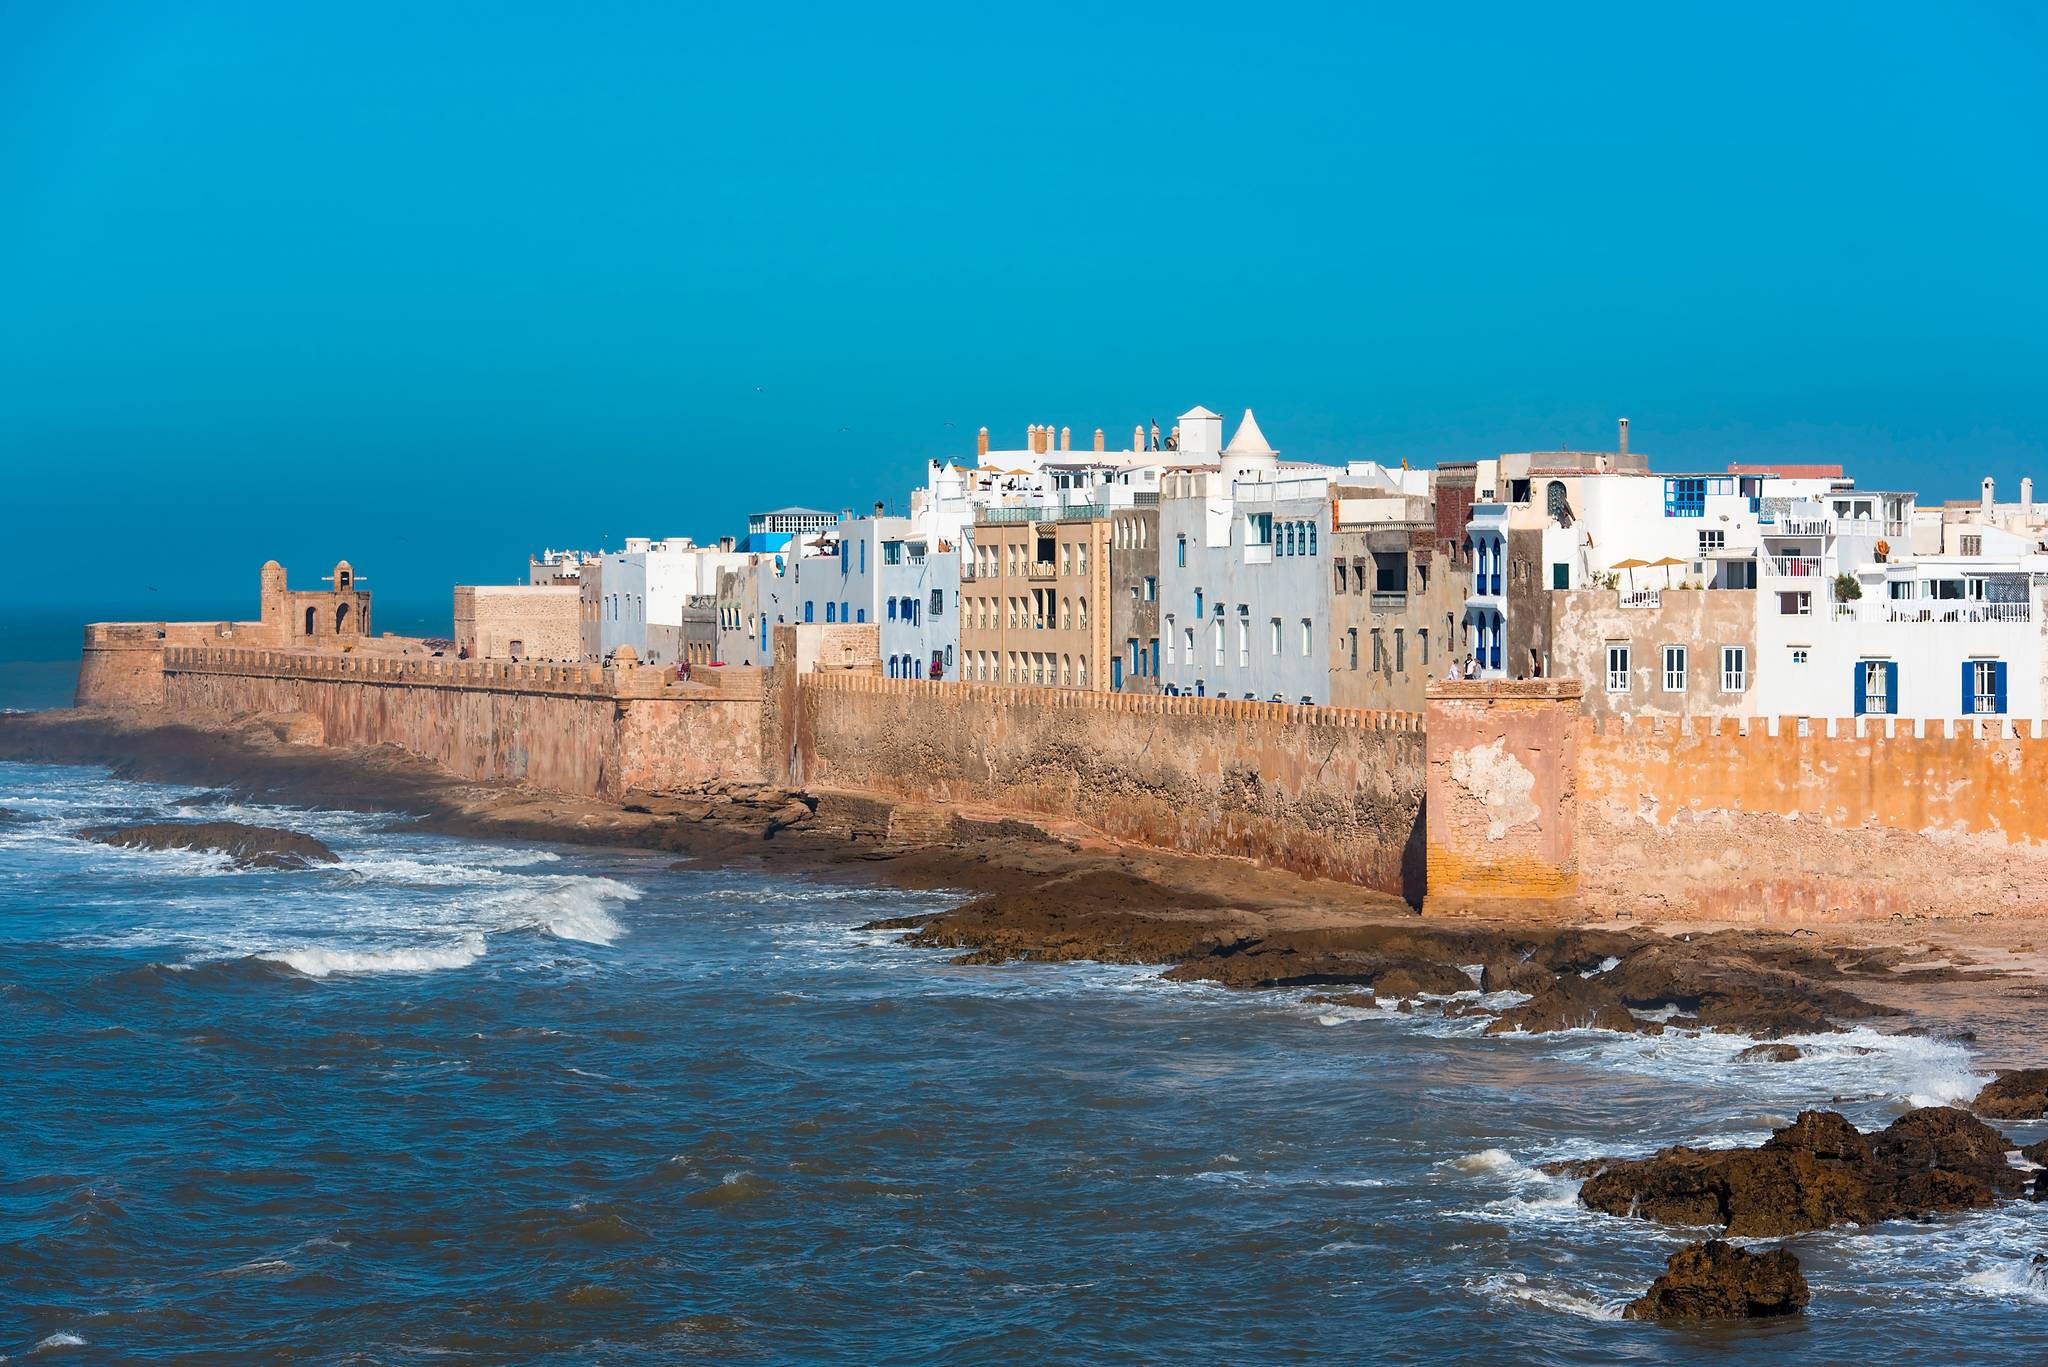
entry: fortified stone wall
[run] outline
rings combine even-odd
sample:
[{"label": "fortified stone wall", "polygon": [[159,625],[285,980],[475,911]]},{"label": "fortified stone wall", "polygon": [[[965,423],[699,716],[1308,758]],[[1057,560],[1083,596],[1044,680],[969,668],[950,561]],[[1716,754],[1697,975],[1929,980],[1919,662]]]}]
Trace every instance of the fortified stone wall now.
[{"label": "fortified stone wall", "polygon": [[1782,720],[1584,721],[1579,740],[1579,842],[1588,911],[1749,921],[1870,919],[1895,916],[2048,913],[2048,740],[2039,723],[1910,723],[1880,717],[1811,724]]},{"label": "fortified stone wall", "polygon": [[1238,856],[1312,876],[1345,880],[1420,899],[1422,739],[1419,715],[1153,695],[1098,694],[1067,689],[896,680],[861,674],[799,675],[792,776],[805,787],[970,806],[1081,822],[1117,839],[1171,849]]},{"label": "fortified stone wall", "polygon": [[392,745],[436,761],[466,779],[520,781],[547,790],[617,799],[633,789],[685,788],[712,778],[761,778],[763,679],[759,671],[728,670],[712,684],[678,684],[661,669],[344,656],[338,653],[174,648],[165,652],[165,706],[225,718],[294,714],[312,719],[321,742],[330,746]]}]

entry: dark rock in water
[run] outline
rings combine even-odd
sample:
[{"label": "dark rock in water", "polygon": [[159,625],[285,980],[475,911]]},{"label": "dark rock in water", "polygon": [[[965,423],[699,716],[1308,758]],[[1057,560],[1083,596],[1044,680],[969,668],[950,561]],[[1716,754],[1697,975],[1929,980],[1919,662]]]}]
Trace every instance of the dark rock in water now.
[{"label": "dark rock in water", "polygon": [[1313,994],[1304,999],[1307,1004],[1330,1005],[1358,1008],[1371,1008],[1377,1005],[1377,995],[1369,989],[1337,993],[1325,993]]},{"label": "dark rock in water", "polygon": [[20,815],[11,809],[0,807],[0,825],[20,820]]},{"label": "dark rock in water", "polygon": [[1851,1020],[1898,1013],[1894,1008],[1877,1006],[1838,989],[1818,985],[1791,972],[1769,966],[1722,947],[1674,941],[1646,944],[1626,954],[1615,968],[1599,975],[1597,982],[1627,1006],[1643,1010],[1674,1005],[1709,1028],[1728,1028],[1766,1037],[1835,1031],[1831,1015]]},{"label": "dark rock in water", "polygon": [[2018,1151],[2023,1157],[2044,1167],[2048,1167],[2048,1138],[2022,1147]]},{"label": "dark rock in water", "polygon": [[1535,994],[1554,982],[1558,975],[1542,965],[1531,960],[1515,961],[1498,959],[1486,963],[1482,969],[1481,987],[1484,992],[1516,991]]},{"label": "dark rock in water", "polygon": [[1639,1023],[1608,987],[1596,980],[1567,975],[1555,978],[1527,1002],[1503,1012],[1485,1028],[1488,1035],[1518,1031],[1540,1033],[1578,1028],[1592,1028],[1629,1032],[1639,1029]]},{"label": "dark rock in water", "polygon": [[1656,1321],[1688,1321],[1776,1317],[1800,1312],[1810,1303],[1810,1292],[1795,1255],[1782,1247],[1759,1255],[1718,1239],[1692,1244],[1671,1256],[1664,1271],[1644,1295],[1623,1309],[1625,1318]]},{"label": "dark rock in water", "polygon": [[1803,1051],[1794,1045],[1772,1042],[1758,1044],[1742,1050],[1736,1057],[1736,1061],[1759,1062],[1789,1062],[1803,1058]]},{"label": "dark rock in water", "polygon": [[2024,1194],[2029,1178],[2005,1162],[2006,1138],[1965,1112],[1945,1106],[1912,1111],[1885,1130],[1865,1135],[1836,1113],[1807,1111],[1756,1149],[1698,1150],[1678,1145],[1643,1159],[1610,1161],[1586,1178],[1579,1199],[1591,1209],[1672,1224],[1723,1226],[1729,1234],[1746,1237],[1789,1235],[1844,1223],[1866,1224],[1984,1206]]},{"label": "dark rock in water", "polygon": [[88,828],[79,832],[81,838],[119,847],[158,850],[183,849],[220,852],[229,856],[236,868],[295,870],[338,861],[338,856],[322,842],[303,833],[233,822],[207,822],[199,823],[146,823],[132,826]]},{"label": "dark rock in water", "polygon": [[2036,1119],[2048,1114],[2048,1067],[2005,1071],[1979,1092],[1971,1107],[1980,1116],[2001,1119]]}]

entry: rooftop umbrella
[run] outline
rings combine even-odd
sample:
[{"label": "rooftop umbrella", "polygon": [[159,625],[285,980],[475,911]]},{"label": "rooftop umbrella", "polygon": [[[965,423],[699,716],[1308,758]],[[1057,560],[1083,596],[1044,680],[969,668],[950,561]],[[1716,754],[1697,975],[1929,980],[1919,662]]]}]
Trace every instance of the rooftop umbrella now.
[{"label": "rooftop umbrella", "polygon": [[1633,591],[1633,569],[1641,567],[1648,567],[1648,562],[1632,557],[1617,562],[1609,568],[1613,570],[1625,570],[1629,572],[1629,583],[1631,591]]},{"label": "rooftop umbrella", "polygon": [[1649,563],[1648,567],[1663,567],[1667,569],[1667,589],[1670,585],[1670,567],[1684,565],[1688,563],[1683,559],[1667,556]]}]

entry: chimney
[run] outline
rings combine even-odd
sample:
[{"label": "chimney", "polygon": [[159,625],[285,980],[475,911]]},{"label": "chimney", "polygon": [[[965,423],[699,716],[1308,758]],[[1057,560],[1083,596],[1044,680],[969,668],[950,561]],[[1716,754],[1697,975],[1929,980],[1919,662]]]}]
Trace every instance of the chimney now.
[{"label": "chimney", "polygon": [[1619,427],[1618,448],[1619,454],[1626,455],[1629,449],[1629,419],[1623,416],[1619,421]]},{"label": "chimney", "polygon": [[1994,481],[1992,477],[1987,476],[1982,479],[1981,513],[1988,516],[1993,512],[1995,500],[1994,487]]},{"label": "chimney", "polygon": [[876,500],[873,505],[873,516],[879,518],[883,516],[885,511],[885,505],[883,500]]},{"label": "chimney", "polygon": [[734,551],[736,546],[736,538],[730,535],[724,535],[719,538],[718,547],[721,552],[730,553]]},{"label": "chimney", "polygon": [[1097,453],[1105,451],[1105,430],[1099,427],[1094,430],[1093,448]]},{"label": "chimney", "polygon": [[1039,429],[1036,424],[1031,424],[1027,430],[1027,449],[1035,454],[1038,450]]},{"label": "chimney", "polygon": [[1060,430],[1060,451],[1065,452],[1071,450],[1071,428],[1063,425]]},{"label": "chimney", "polygon": [[977,456],[986,456],[988,451],[989,433],[987,426],[982,426],[979,430],[977,437]]},{"label": "chimney", "polygon": [[2030,520],[2032,516],[2033,484],[2031,477],[2023,477],[2020,482],[2020,501],[2022,518]]},{"label": "chimney", "polygon": [[1134,434],[1132,452],[1142,452],[1145,448],[1144,429],[1141,423],[1134,428]]}]

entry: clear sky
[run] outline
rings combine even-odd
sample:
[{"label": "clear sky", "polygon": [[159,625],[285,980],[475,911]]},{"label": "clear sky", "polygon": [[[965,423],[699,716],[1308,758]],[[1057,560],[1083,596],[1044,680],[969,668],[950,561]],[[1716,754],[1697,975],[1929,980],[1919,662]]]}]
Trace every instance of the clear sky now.
[{"label": "clear sky", "polygon": [[276,556],[306,582],[346,554],[387,602],[446,612],[448,583],[515,579],[530,548],[734,530],[754,507],[899,502],[929,455],[969,453],[979,424],[1016,444],[1034,420],[1113,434],[1201,403],[1233,415],[1248,404],[1289,456],[1431,461],[1537,447],[1607,445],[1619,414],[1660,467],[1718,468],[1731,459],[1842,460],[1868,484],[1967,496],[1982,475],[2048,477],[2048,24],[2037,5],[1890,5],[1010,5],[245,3],[0,0],[0,528],[12,604],[102,614],[249,611],[259,562]]}]

